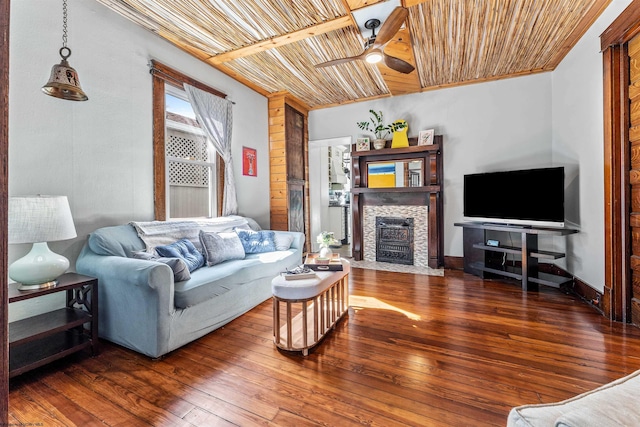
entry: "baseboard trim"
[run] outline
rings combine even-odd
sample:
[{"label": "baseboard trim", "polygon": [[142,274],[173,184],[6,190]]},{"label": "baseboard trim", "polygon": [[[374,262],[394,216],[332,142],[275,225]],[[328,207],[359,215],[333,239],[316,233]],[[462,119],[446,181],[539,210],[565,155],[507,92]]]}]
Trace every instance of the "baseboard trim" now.
[{"label": "baseboard trim", "polygon": [[546,273],[550,273],[561,276],[574,279],[571,282],[561,287],[562,291],[575,295],[592,307],[601,314],[605,315],[603,308],[603,299],[601,293],[580,279],[574,276],[562,268],[554,264],[541,263],[539,266],[539,270]]},{"label": "baseboard trim", "polygon": [[[545,263],[541,263],[537,266],[541,272],[549,273],[573,279],[570,283],[562,286],[560,290],[565,293],[572,294],[576,296],[592,307],[603,316],[607,317],[607,309],[608,295],[604,295],[588,284],[555,264]],[[464,257],[444,256],[444,265],[445,269],[464,270]],[[605,287],[605,292],[608,290]],[[640,318],[637,320],[640,322]]]},{"label": "baseboard trim", "polygon": [[444,258],[444,268],[446,269],[459,270],[463,270],[464,268],[464,258],[462,257],[446,256]]}]

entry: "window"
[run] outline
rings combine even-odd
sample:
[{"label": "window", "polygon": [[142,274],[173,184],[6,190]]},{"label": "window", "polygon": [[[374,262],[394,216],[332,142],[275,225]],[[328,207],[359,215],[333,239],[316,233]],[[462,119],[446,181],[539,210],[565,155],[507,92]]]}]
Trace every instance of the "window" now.
[{"label": "window", "polygon": [[205,136],[198,123],[185,91],[169,86],[165,90],[165,147],[166,186],[168,218],[212,217],[216,215],[216,152]]},{"label": "window", "polygon": [[151,72],[153,76],[153,119],[154,149],[154,211],[156,220],[164,220],[172,218],[211,217],[220,215],[222,195],[224,163],[213,147],[204,136],[204,132],[200,129],[183,87],[184,82],[223,98],[227,96],[226,95],[156,61],[151,60]]}]

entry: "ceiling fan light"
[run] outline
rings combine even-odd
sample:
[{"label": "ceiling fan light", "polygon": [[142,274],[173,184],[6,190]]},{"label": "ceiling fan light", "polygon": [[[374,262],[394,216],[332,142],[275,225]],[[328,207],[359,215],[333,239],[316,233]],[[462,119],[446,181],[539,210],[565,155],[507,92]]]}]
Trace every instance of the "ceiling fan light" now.
[{"label": "ceiling fan light", "polygon": [[383,58],[382,52],[379,51],[379,50],[375,50],[368,54],[367,54],[365,59],[368,63],[372,64],[379,63]]}]

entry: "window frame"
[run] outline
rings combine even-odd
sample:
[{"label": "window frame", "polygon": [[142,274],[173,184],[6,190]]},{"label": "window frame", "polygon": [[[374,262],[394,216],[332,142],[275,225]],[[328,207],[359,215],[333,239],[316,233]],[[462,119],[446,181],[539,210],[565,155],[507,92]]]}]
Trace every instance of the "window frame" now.
[{"label": "window frame", "polygon": [[[216,163],[220,157],[213,146],[209,141],[202,128],[179,124],[171,125],[169,121],[165,122],[165,149],[166,149],[167,140],[171,140],[171,132],[180,132],[192,136],[207,146],[202,149],[206,149],[208,161],[188,159],[173,156],[165,151],[165,169],[168,173],[169,178],[167,181],[165,191],[169,195],[166,200],[168,204],[167,213],[169,219],[177,219],[170,215],[176,205],[172,205],[171,194],[172,185],[176,187],[184,186],[186,184],[172,184],[171,173],[171,164],[181,163],[187,165],[208,168],[208,179],[209,183],[206,187],[208,191],[208,203],[207,210],[209,213],[207,217],[214,216],[219,209],[217,207],[218,202],[217,197],[217,185],[213,182],[217,182],[217,167]],[[183,89],[171,85],[165,87],[165,103],[166,101],[166,95],[182,100],[190,104],[187,94]],[[176,218],[185,218],[180,216]]]},{"label": "window frame", "polygon": [[[166,115],[165,89],[167,84],[182,90],[185,83],[225,99],[227,95],[200,82],[155,60],[150,60],[152,79],[153,153],[154,185],[154,220],[167,220],[167,189],[168,183],[166,165],[166,148],[165,144],[166,132],[165,113]],[[221,156],[216,152],[215,169],[217,189],[217,216],[221,216],[223,190],[224,186],[224,162]]]}]

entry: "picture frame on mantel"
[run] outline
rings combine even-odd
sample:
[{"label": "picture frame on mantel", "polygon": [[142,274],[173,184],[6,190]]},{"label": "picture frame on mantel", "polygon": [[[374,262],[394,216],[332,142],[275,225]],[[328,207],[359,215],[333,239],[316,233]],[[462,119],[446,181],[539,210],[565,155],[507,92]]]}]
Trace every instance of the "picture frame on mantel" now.
[{"label": "picture frame on mantel", "polygon": [[435,131],[434,129],[430,129],[428,130],[424,130],[419,132],[418,143],[419,146],[433,145]]},{"label": "picture frame on mantel", "polygon": [[370,150],[370,140],[367,136],[362,138],[357,138],[356,141],[356,151],[366,151]]}]

